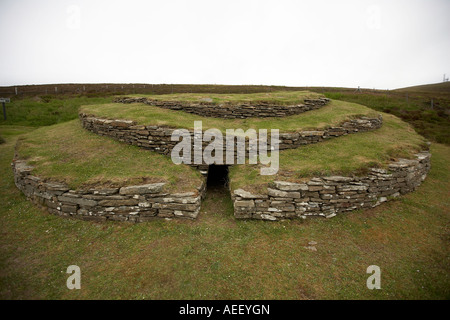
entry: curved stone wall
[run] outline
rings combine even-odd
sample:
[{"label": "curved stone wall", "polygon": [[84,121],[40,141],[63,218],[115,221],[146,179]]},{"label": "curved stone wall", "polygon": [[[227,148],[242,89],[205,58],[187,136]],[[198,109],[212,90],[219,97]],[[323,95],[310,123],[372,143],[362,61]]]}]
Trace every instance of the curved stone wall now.
[{"label": "curved stone wall", "polygon": [[164,190],[165,183],[158,183],[130,186],[126,186],[119,188],[92,188],[85,190],[71,190],[67,185],[60,183],[46,182],[30,173],[33,168],[24,161],[15,159],[12,164],[16,186],[33,202],[48,210],[52,214],[72,217],[85,220],[103,221],[110,220],[121,221],[142,222],[157,218],[168,218],[177,217],[193,219],[197,217],[201,204],[201,199],[204,195],[205,187],[204,181],[195,191],[184,193],[169,193]]},{"label": "curved stone wall", "polygon": [[[360,209],[371,208],[400,195],[413,191],[425,178],[430,168],[430,153],[426,151],[416,154],[416,159],[412,160],[403,159],[390,163],[388,170],[372,168],[366,176],[346,176],[316,177],[303,182],[275,181],[267,186],[267,194],[253,194],[242,189],[233,190],[232,195],[235,217],[239,219],[252,219],[275,220],[291,218],[322,217],[330,218],[339,213]],[[167,218],[178,217],[195,219],[200,211],[201,202],[206,190],[205,181],[194,190],[184,193],[170,193],[165,190],[165,183],[158,183],[110,188],[95,187],[85,190],[72,190],[65,184],[46,181],[31,174],[33,167],[29,166],[24,160],[14,159],[12,164],[16,186],[32,201],[46,209],[53,214],[88,220],[103,221],[110,220],[140,222],[158,218]],[[214,104],[206,102],[194,103],[165,101],[126,97],[114,99],[117,103],[142,103],[172,110],[180,110],[197,115],[222,118],[283,117],[297,114],[322,107],[330,101],[326,98],[305,100],[304,104],[285,106],[264,103]],[[112,137],[117,140],[168,156],[179,141],[170,141],[175,128],[136,124],[135,120],[107,119],[83,113],[78,114],[83,128],[100,135]],[[345,135],[378,129],[382,126],[383,120],[380,114],[376,117],[361,116],[347,120],[336,126],[323,129],[280,133],[279,140],[280,150],[291,149]],[[208,164],[194,165],[207,174]],[[192,140],[194,137],[194,130],[189,130]],[[224,157],[227,143],[224,136]],[[203,149],[210,143],[204,142]],[[235,145],[234,152],[236,157],[237,149]]]},{"label": "curved stone wall", "polygon": [[338,126],[329,128],[322,130],[313,130],[284,133],[280,133],[280,150],[291,149],[297,148],[303,145],[311,144],[321,142],[328,139],[354,133],[369,131],[381,128],[383,121],[382,116],[380,115],[374,118],[365,117],[365,116],[345,121]]},{"label": "curved stone wall", "polygon": [[326,98],[314,99],[305,99],[303,104],[289,105],[279,105],[267,102],[237,103],[226,103],[216,104],[208,102],[197,102],[197,103],[177,101],[165,101],[145,98],[127,97],[120,97],[113,100],[117,103],[142,103],[162,108],[173,110],[178,110],[197,115],[207,117],[228,118],[228,119],[257,117],[261,118],[270,117],[284,117],[299,114],[308,111],[318,109],[329,103],[330,99]]},{"label": "curved stone wall", "polygon": [[253,194],[242,189],[233,190],[232,197],[234,204],[235,217],[243,219],[255,219],[274,220],[290,218],[323,217],[330,218],[339,213],[360,209],[371,208],[400,195],[413,191],[425,178],[430,168],[430,153],[426,151],[417,154],[415,160],[401,159],[391,163],[388,170],[372,168],[366,176],[358,177],[350,177],[336,176],[312,178],[303,183],[297,183],[278,181],[271,183],[267,188],[267,194],[263,195]]},{"label": "curved stone wall", "polygon": [[[431,154],[425,151],[418,154],[414,160],[402,159],[391,163],[388,170],[372,168],[366,176],[358,177],[333,176],[312,178],[305,182],[299,183],[283,181],[276,181],[268,185],[266,194],[254,194],[241,189],[234,190],[232,197],[235,217],[239,219],[255,219],[272,220],[314,217],[323,217],[330,218],[344,212],[375,207],[384,202],[412,191],[425,179],[430,167]],[[12,164],[16,186],[33,202],[48,210],[52,214],[72,217],[85,220],[103,221],[107,220],[141,222],[157,218],[169,218],[178,217],[195,219],[198,215],[205,190],[205,182],[190,193],[164,193],[164,183],[157,183],[116,188],[92,188],[84,190],[71,190],[66,184],[45,181],[31,174],[33,167],[27,165],[26,161],[15,159]]]},{"label": "curved stone wall", "polygon": [[[88,130],[97,134],[111,137],[122,142],[134,145],[169,156],[172,150],[179,141],[171,141],[171,134],[177,129],[172,128],[147,125],[138,125],[136,122],[128,120],[113,120],[101,118],[80,112],[79,116],[83,127]],[[381,115],[374,118],[362,117],[345,121],[338,126],[321,130],[311,131],[313,130],[285,133],[280,133],[279,140],[279,144],[280,150],[297,148],[304,145],[320,142],[332,138],[344,135],[373,130],[380,128],[383,122]],[[194,131],[190,130],[191,137],[194,138]],[[205,169],[207,165],[200,165],[201,169]],[[224,136],[223,146],[226,147],[226,141]],[[208,145],[205,141],[204,148]],[[235,158],[237,148],[235,146]],[[226,154],[224,149],[224,158]],[[191,155],[194,154],[192,149]]]}]

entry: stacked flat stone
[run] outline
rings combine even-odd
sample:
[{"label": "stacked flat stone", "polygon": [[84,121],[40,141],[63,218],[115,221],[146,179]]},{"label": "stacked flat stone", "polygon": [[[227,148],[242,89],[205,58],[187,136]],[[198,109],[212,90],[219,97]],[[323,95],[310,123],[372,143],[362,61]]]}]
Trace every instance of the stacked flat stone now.
[{"label": "stacked flat stone", "polygon": [[[164,127],[149,125],[138,125],[136,122],[127,120],[114,120],[98,117],[80,112],[80,121],[85,129],[100,135],[111,137],[119,141],[144,148],[158,153],[170,156],[172,150],[179,141],[171,141],[172,132],[177,128]],[[337,126],[322,130],[314,131],[300,131],[296,132],[280,133],[279,138],[279,149],[281,150],[297,148],[301,146],[320,142],[328,139],[350,134],[378,129],[382,126],[383,121],[381,115],[373,118],[364,116],[346,121]],[[199,168],[205,173],[208,165],[204,164],[199,165],[193,164],[192,166]],[[223,140],[223,146],[224,164],[226,153],[226,140],[224,135]],[[189,130],[190,134],[193,142],[194,134],[194,130]],[[233,147],[235,160],[237,156],[237,148]],[[210,143],[203,142],[203,149]],[[246,151],[248,154],[249,148],[248,143],[246,146]],[[192,158],[195,153],[192,148],[191,152]],[[190,162],[193,163],[193,157]]]},{"label": "stacked flat stone", "polygon": [[68,216],[84,220],[103,221],[107,220],[141,222],[157,218],[196,218],[200,210],[201,199],[205,191],[205,186],[204,182],[196,188],[195,192],[177,193],[169,193],[164,190],[165,183],[157,183],[126,186],[118,188],[91,188],[84,190],[72,190],[64,183],[45,182],[40,178],[31,174],[33,167],[28,165],[22,160],[17,160],[12,163],[16,186],[33,202],[45,208],[52,214],[63,216]]},{"label": "stacked flat stone", "polygon": [[366,176],[333,176],[312,178],[303,183],[297,183],[285,181],[276,181],[268,185],[266,194],[257,194],[241,189],[234,190],[232,196],[235,212],[235,217],[241,219],[255,219],[274,220],[290,218],[323,217],[329,218],[333,217],[338,213],[361,209],[371,208],[400,195],[413,191],[425,179],[430,167],[430,160],[431,156],[429,152],[418,153],[415,160],[401,159],[389,164],[389,170],[374,168],[370,169]]},{"label": "stacked flat stone", "polygon": [[113,102],[126,104],[135,103],[142,103],[166,109],[183,111],[189,113],[201,116],[231,119],[242,118],[247,118],[284,117],[299,114],[308,111],[318,109],[328,104],[330,100],[328,98],[310,99],[305,99],[303,104],[287,105],[281,105],[273,103],[263,102],[241,103],[222,103],[218,104],[201,101],[195,103],[179,101],[165,101],[145,98],[127,97],[117,97]]}]

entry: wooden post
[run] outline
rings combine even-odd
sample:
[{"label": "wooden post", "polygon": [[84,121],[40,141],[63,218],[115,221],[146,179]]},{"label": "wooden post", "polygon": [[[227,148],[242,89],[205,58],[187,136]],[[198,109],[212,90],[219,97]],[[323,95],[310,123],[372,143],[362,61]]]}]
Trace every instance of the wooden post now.
[{"label": "wooden post", "polygon": [[10,99],[8,98],[0,98],[0,102],[2,103],[3,111],[3,116],[5,121],[7,120],[6,109],[6,103],[9,103],[10,101]]}]

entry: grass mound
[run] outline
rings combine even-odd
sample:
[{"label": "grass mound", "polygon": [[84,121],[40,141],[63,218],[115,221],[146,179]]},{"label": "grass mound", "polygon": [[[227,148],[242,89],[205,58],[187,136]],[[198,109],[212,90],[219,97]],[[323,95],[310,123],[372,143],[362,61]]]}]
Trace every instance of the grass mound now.
[{"label": "grass mound", "polygon": [[211,103],[226,103],[267,102],[282,105],[290,105],[303,103],[305,99],[314,99],[323,98],[324,96],[317,93],[306,91],[278,91],[274,92],[268,92],[245,94],[223,94],[201,93],[186,93],[174,94],[152,95],[132,95],[138,97],[146,97],[146,98],[164,101],[175,101],[198,102],[207,101]]},{"label": "grass mound", "polygon": [[332,139],[322,143],[311,145],[296,149],[286,150],[279,153],[280,170],[277,175],[269,176],[259,176],[259,167],[255,165],[246,165],[232,166],[229,174],[232,190],[243,187],[247,190],[264,191],[265,185],[269,182],[277,180],[292,181],[298,181],[304,178],[315,176],[323,176],[337,174],[347,175],[364,173],[369,167],[385,167],[389,161],[398,158],[412,158],[414,154],[427,148],[426,139],[417,134],[411,126],[393,115],[383,114],[383,126],[377,130],[345,136],[338,139]]},{"label": "grass mound", "polygon": [[93,115],[104,118],[133,120],[142,125],[153,125],[192,129],[194,128],[194,121],[202,121],[204,129],[216,128],[224,132],[228,129],[233,129],[240,128],[244,130],[251,128],[256,129],[278,129],[282,132],[289,132],[313,129],[323,129],[327,127],[335,126],[346,120],[359,116],[377,117],[378,113],[364,106],[352,103],[339,101],[332,101],[327,105],[319,109],[310,111],[297,115],[290,116],[282,118],[258,118],[236,119],[223,119],[207,117],[202,117],[181,111],[169,110],[143,104],[123,104],[117,103],[82,106],[80,112]]},{"label": "grass mound", "polygon": [[[244,187],[249,190],[262,191],[267,183],[278,179],[296,181],[313,176],[339,174],[347,175],[362,174],[370,167],[385,167],[389,161],[400,157],[411,158],[416,153],[427,148],[425,139],[416,133],[412,127],[395,116],[383,113],[384,123],[382,128],[371,132],[361,133],[330,140],[322,143],[310,145],[301,148],[282,151],[280,155],[280,170],[276,176],[260,176],[258,166],[246,165],[233,166],[230,170],[230,180],[232,189]],[[289,132],[314,129],[323,129],[337,125],[349,119],[361,116],[377,117],[379,113],[367,107],[354,103],[336,100],[332,100],[329,104],[317,110],[283,118],[272,118],[222,119],[202,117],[180,111],[168,110],[144,104],[108,104],[83,106],[80,111],[89,114],[104,118],[133,120],[140,124],[192,129],[195,121],[202,120],[204,129],[216,128],[224,132],[229,128],[256,129],[278,129],[282,132]],[[200,101],[205,98],[209,98],[218,103],[225,101],[275,101],[279,103],[294,103],[306,98],[320,97],[320,95],[304,91],[264,93],[242,95],[236,94],[182,94],[146,96],[163,100],[186,101]]]},{"label": "grass mound", "polygon": [[[259,176],[259,166],[245,165],[233,166],[230,170],[230,180],[232,189],[244,187],[248,190],[257,190],[261,192],[267,183],[278,179],[288,181],[296,181],[313,176],[339,174],[347,175],[356,174],[363,174],[369,167],[385,167],[389,161],[400,157],[405,158],[412,158],[414,154],[427,148],[425,139],[416,133],[412,127],[395,116],[383,113],[384,123],[382,128],[371,132],[359,133],[296,149],[287,150],[280,152],[280,170],[276,176]],[[168,110],[143,104],[109,104],[82,106],[81,112],[105,118],[133,120],[140,124],[165,126],[192,129],[195,121],[202,120],[204,129],[216,128],[224,132],[229,128],[256,129],[278,129],[282,132],[289,132],[314,129],[322,129],[338,125],[346,120],[360,116],[377,117],[380,113],[359,104],[343,101],[333,100],[327,105],[322,108],[297,115],[281,118],[274,118],[222,119],[202,117],[180,111]],[[239,95],[220,95],[188,94],[158,95],[160,100],[198,101],[206,97],[211,98],[217,102],[226,101],[241,101],[252,98],[256,101],[264,97],[288,103],[292,103],[295,99],[299,100],[311,93],[303,91],[286,92]]]},{"label": "grass mound", "polygon": [[199,172],[187,166],[173,164],[170,158],[165,156],[143,150],[137,147],[126,145],[108,138],[99,136],[83,129],[77,119],[65,123],[37,129],[22,136],[17,145],[16,151],[20,159],[25,159],[31,165],[35,167],[33,174],[52,181],[67,182],[71,188],[81,188],[93,185],[116,186],[122,186],[128,184],[150,183],[157,182],[167,182],[169,190],[184,191],[190,190],[201,184],[201,176]]}]

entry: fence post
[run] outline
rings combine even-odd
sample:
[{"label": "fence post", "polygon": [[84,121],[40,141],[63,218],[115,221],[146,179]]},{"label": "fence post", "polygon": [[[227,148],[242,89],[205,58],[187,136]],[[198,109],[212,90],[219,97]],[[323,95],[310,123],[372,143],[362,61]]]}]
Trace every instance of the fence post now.
[{"label": "fence post", "polygon": [[4,119],[6,122],[7,118],[6,111],[6,106],[4,100],[2,103],[3,109],[3,113]]}]

